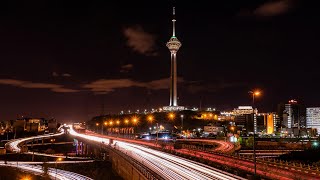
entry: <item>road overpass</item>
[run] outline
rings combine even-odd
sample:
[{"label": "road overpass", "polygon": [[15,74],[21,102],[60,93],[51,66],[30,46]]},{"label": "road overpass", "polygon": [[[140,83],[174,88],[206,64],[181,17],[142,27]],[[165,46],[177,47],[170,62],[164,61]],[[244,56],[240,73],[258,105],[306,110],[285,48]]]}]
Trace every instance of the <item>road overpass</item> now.
[{"label": "road overpass", "polygon": [[[306,165],[280,161],[280,160],[265,158],[267,159],[257,159],[257,175],[268,178],[277,179],[320,179],[320,172],[318,167]],[[237,169],[253,174],[254,170],[254,165],[253,158],[246,156],[236,155],[232,155],[227,153],[223,153],[210,151],[203,151],[200,149],[174,149],[170,147],[173,152],[182,156],[192,156],[197,158],[204,162],[211,162],[215,164],[218,164],[235,169]],[[107,136],[103,136],[89,131],[86,135],[88,135],[92,138],[98,138],[97,142],[105,141],[105,143],[109,143],[109,139],[113,139],[122,142],[126,142],[132,144],[138,144],[154,148],[156,145],[147,141],[136,140],[130,139],[125,139]],[[82,133],[81,136],[86,137]]]},{"label": "road overpass", "polygon": [[27,143],[27,142],[36,140],[50,138],[60,136],[64,134],[64,132],[63,131],[56,134],[52,134],[36,136],[24,138],[17,139],[10,141],[9,142],[5,144],[5,148],[9,151],[17,153],[23,152],[22,151],[20,144]]},{"label": "road overpass", "polygon": [[[24,138],[16,139],[13,140],[8,142],[5,146],[7,150],[16,153],[21,153],[30,154],[49,157],[60,158],[65,158],[65,156],[59,156],[40,153],[32,152],[23,152],[21,148],[21,144],[24,144],[30,141],[38,140],[41,139],[45,139],[59,136],[64,134],[63,129],[62,132],[60,132],[56,134],[52,134],[36,136]],[[13,162],[7,161],[6,162],[2,162],[1,161],[0,166],[7,167],[12,167],[20,169],[20,170],[29,172],[33,174],[39,175],[43,175],[44,173],[43,166],[43,162],[19,162],[17,161]],[[92,180],[91,178],[84,176],[80,174],[63,170],[56,168],[48,168],[48,172],[47,173],[52,179],[65,180]],[[89,163],[94,161],[92,160],[88,160],[87,158],[71,157],[67,157],[70,159],[86,159],[86,161],[78,161],[80,160],[72,161],[51,161],[45,163],[50,164],[68,164],[77,163],[75,164],[84,163]]]},{"label": "road overpass", "polygon": [[78,133],[71,127],[69,134],[79,138],[83,138],[96,143],[100,145],[106,146],[110,146],[115,149],[122,152],[135,160],[139,163],[145,166],[152,171],[157,174],[163,179],[217,179],[226,180],[245,179],[240,177],[205,165],[194,161],[189,160],[176,156],[146,147],[142,145],[135,144],[131,142],[125,142],[121,140],[116,139],[112,139],[109,137],[91,133],[89,134],[91,135]]},{"label": "road overpass", "polygon": [[[50,177],[51,179],[66,180],[94,180],[90,178],[73,172],[65,171],[60,169],[54,168],[48,168],[48,172],[47,173]],[[0,163],[0,166],[7,167],[17,168],[23,171],[29,172],[36,175],[40,175],[40,176],[44,174],[43,166],[38,165],[33,163],[32,164],[24,163],[11,162],[7,163]]]}]

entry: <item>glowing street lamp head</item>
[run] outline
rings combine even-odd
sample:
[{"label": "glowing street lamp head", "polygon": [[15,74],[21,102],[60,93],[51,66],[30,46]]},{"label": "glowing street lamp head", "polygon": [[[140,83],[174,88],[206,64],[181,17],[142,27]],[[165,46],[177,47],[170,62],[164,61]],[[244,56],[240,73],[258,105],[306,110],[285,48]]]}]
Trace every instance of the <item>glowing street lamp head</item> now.
[{"label": "glowing street lamp head", "polygon": [[259,91],[254,91],[254,95],[257,96],[258,96],[262,93]]},{"label": "glowing street lamp head", "polygon": [[23,177],[22,176],[21,180],[31,180],[31,178],[27,176]]},{"label": "glowing street lamp head", "polygon": [[171,120],[173,120],[175,118],[175,114],[173,113],[169,113],[169,115],[168,115]]},{"label": "glowing street lamp head", "polygon": [[248,92],[254,96],[260,96],[261,95],[261,91],[257,90],[253,90],[255,91],[250,91]]},{"label": "glowing street lamp head", "polygon": [[149,115],[147,118],[148,121],[151,122],[155,119],[154,118],[152,115]]},{"label": "glowing street lamp head", "polygon": [[133,118],[132,116],[132,121],[135,126],[138,122],[138,119],[135,115]]},{"label": "glowing street lamp head", "polygon": [[96,123],[96,126],[99,126],[99,123]]},{"label": "glowing street lamp head", "polygon": [[104,125],[107,126],[109,124],[106,122],[104,122]]},{"label": "glowing street lamp head", "polygon": [[111,121],[108,123],[112,126],[113,125],[113,121]]},{"label": "glowing street lamp head", "polygon": [[62,161],[62,158],[58,158],[57,161]]},{"label": "glowing street lamp head", "polygon": [[120,121],[118,120],[116,122],[118,126],[120,123]]},{"label": "glowing street lamp head", "polygon": [[130,123],[129,122],[128,118],[127,120],[126,118],[124,122],[126,123],[124,124],[126,124]]}]

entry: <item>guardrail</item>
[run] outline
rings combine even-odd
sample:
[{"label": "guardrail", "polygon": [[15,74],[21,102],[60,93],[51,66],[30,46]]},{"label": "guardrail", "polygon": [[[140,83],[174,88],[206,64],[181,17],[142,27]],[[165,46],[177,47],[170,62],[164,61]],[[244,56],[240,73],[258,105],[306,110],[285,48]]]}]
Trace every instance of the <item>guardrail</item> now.
[{"label": "guardrail", "polygon": [[128,162],[135,168],[145,177],[149,180],[165,180],[161,176],[151,170],[151,169],[144,165],[140,162],[131,157],[120,151],[109,145],[105,145],[107,146],[102,146],[105,148],[110,151],[111,151],[119,156],[120,156]]}]

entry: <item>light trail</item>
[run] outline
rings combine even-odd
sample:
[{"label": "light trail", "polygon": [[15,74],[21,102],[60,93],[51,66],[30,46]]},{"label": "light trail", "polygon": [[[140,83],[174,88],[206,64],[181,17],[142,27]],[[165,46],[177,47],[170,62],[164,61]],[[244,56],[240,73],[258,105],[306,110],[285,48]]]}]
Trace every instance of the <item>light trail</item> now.
[{"label": "light trail", "polygon": [[[48,168],[48,174],[53,180],[53,178],[61,180],[94,180],[90,178],[79,174],[54,168]],[[20,169],[23,171],[29,172],[33,174],[40,175],[41,175],[44,173],[43,168],[42,166],[38,165],[18,164],[10,164],[12,163],[6,164],[1,164],[0,162],[0,166],[13,167]]]},{"label": "light trail", "polygon": [[233,152],[234,148],[234,144],[230,142],[226,142],[221,140],[214,140],[198,139],[179,139],[176,141],[185,142],[203,142],[207,143],[216,144],[219,146],[217,147],[213,150],[211,151],[216,152],[223,152],[227,153],[229,152]]},{"label": "light trail", "polygon": [[[119,150],[146,166],[156,173],[160,175],[165,179],[182,179],[209,180],[213,179],[226,180],[245,179],[235,175],[207,166],[203,164],[192,161],[176,156],[170,154],[155,150],[147,148],[143,146],[130,143],[124,142],[118,140],[114,140],[112,146]],[[95,136],[91,135],[80,134],[73,130],[72,126],[70,126],[70,134],[76,136],[100,143],[109,143],[109,139]]]},{"label": "light trail", "polygon": [[[86,161],[49,161],[45,163],[50,164],[71,164],[88,163],[92,163],[96,161],[92,160],[88,160]],[[7,161],[6,163],[10,165],[14,165],[19,164],[24,165],[22,164],[35,165],[41,165],[45,162],[38,162],[28,161],[30,162],[22,161]],[[4,162],[0,162],[0,166],[2,164],[6,164]]]},{"label": "light trail", "polygon": [[27,151],[29,152],[24,152],[24,154],[28,154],[33,155],[43,156],[57,158],[61,158],[76,159],[91,159],[87,157],[76,157],[70,156],[54,155],[48,154],[35,152]]},{"label": "light trail", "polygon": [[19,143],[20,144],[27,141],[39,139],[44,138],[48,138],[62,135],[63,133],[64,135],[64,132],[60,132],[60,133],[49,135],[33,136],[34,137],[22,138],[13,140],[5,144],[6,149],[13,152],[19,153],[21,152],[21,148],[19,147]]}]

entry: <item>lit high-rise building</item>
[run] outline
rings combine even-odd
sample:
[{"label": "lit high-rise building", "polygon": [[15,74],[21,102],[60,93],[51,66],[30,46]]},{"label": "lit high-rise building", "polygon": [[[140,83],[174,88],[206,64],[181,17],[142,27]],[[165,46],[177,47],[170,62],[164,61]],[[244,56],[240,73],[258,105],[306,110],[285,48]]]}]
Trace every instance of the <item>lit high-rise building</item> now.
[{"label": "lit high-rise building", "polygon": [[273,134],[275,132],[276,128],[276,114],[274,113],[269,113],[265,116],[267,116],[266,119],[266,133],[269,134]]},{"label": "lit high-rise building", "polygon": [[287,129],[288,128],[298,127],[299,128],[305,128],[306,124],[305,117],[305,107],[301,104],[297,104],[299,103],[295,100],[290,100],[285,106],[283,118],[283,125],[285,125]]},{"label": "lit high-rise building", "polygon": [[316,128],[319,135],[320,131],[320,107],[312,107],[310,108],[306,108],[306,116],[307,128]]}]

